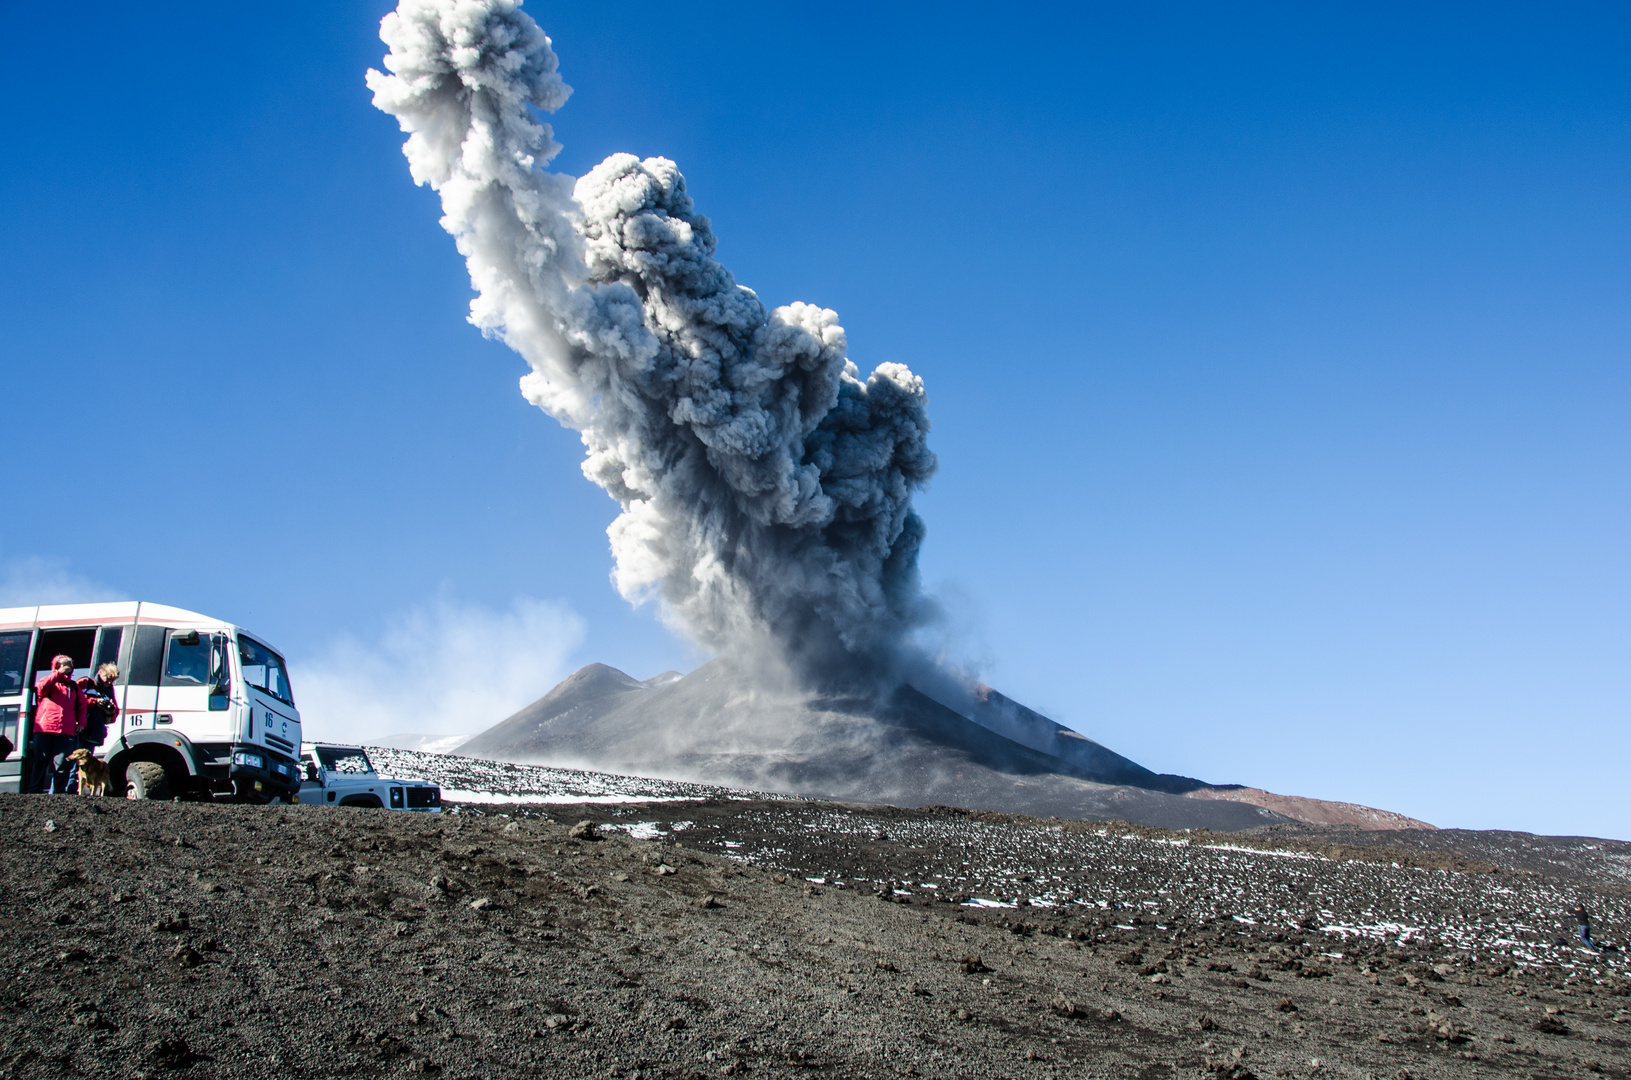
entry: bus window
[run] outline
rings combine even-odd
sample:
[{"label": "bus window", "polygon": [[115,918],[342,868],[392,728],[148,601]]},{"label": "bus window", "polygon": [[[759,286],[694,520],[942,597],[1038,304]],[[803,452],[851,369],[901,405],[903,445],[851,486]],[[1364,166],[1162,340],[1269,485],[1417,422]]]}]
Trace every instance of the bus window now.
[{"label": "bus window", "polygon": [[194,631],[186,632],[174,631],[171,636],[161,686],[207,686],[210,670],[210,639]]},{"label": "bus window", "polygon": [[159,686],[166,632],[164,627],[149,625],[138,625],[136,630],[129,671],[124,677],[128,684],[134,686]]},{"label": "bus window", "polygon": [[292,693],[282,659],[269,649],[245,635],[239,634],[239,657],[244,679],[249,684],[292,706]]},{"label": "bus window", "polygon": [[19,741],[18,723],[20,706],[12,705],[0,707],[0,736],[4,737],[15,750]]},{"label": "bus window", "polygon": [[26,684],[25,675],[31,631],[22,631],[0,634],[0,696],[9,696],[21,693]]},{"label": "bus window", "polygon": [[120,626],[102,627],[97,640],[92,666],[92,677],[95,678],[95,670],[108,663],[119,664],[124,627]]}]

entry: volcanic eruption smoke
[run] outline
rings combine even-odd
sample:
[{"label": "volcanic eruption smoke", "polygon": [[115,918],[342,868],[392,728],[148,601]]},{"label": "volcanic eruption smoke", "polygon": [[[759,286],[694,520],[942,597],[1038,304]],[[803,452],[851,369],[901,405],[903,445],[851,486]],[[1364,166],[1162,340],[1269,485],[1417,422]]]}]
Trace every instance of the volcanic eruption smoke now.
[{"label": "volcanic eruption smoke", "polygon": [[658,595],[666,618],[707,647],[738,651],[768,639],[802,676],[825,679],[889,665],[904,655],[902,642],[925,615],[915,564],[925,530],[909,501],[936,469],[922,382],[904,366],[887,362],[862,381],[834,312],[800,302],[770,310],[712,257],[717,244],[708,219],[695,211],[678,168],[667,159],[615,154],[578,180],[543,169],[561,148],[531,109],[553,112],[570,96],[549,39],[514,0],[405,0],[381,22],[388,74],[367,72],[375,105],[400,120],[413,179],[435,189],[476,291],[470,321],[518,352],[533,370],[520,381],[526,398],[580,434],[588,452],[582,470],[623,507],[609,530],[619,591],[634,603]]}]

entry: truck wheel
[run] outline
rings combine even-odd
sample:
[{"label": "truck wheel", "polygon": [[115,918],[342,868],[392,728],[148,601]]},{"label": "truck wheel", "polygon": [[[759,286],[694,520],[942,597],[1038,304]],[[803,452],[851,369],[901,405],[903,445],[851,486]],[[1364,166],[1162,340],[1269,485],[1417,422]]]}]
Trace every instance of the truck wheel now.
[{"label": "truck wheel", "polygon": [[128,786],[127,798],[133,800],[167,800],[171,798],[168,781],[163,768],[158,763],[143,761],[129,763],[126,770]]}]

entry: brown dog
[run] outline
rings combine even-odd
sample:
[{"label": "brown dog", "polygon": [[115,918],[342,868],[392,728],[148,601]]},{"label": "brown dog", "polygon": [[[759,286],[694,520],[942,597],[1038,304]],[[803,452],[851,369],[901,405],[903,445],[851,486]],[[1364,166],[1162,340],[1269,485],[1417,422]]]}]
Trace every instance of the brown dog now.
[{"label": "brown dog", "polygon": [[68,760],[75,762],[78,769],[78,794],[83,795],[105,796],[109,776],[108,765],[95,757],[89,749],[81,748],[68,754]]}]

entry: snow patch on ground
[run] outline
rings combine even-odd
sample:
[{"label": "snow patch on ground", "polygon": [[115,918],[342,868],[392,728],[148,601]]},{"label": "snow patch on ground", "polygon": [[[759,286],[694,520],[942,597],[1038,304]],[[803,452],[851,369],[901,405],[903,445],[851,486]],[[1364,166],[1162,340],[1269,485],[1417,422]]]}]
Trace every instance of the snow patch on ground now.
[{"label": "snow patch on ground", "polygon": [[381,775],[438,783],[443,789],[443,802],[487,804],[515,803],[528,804],[629,803],[715,799],[738,800],[786,800],[790,796],[748,791],[695,783],[493,761],[382,746],[368,746],[370,756]]}]

